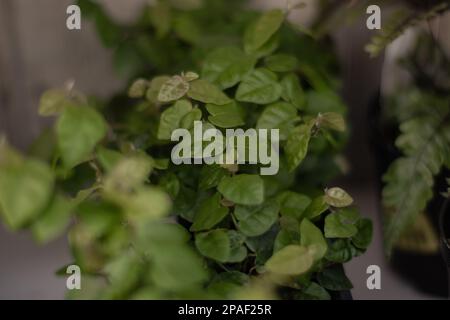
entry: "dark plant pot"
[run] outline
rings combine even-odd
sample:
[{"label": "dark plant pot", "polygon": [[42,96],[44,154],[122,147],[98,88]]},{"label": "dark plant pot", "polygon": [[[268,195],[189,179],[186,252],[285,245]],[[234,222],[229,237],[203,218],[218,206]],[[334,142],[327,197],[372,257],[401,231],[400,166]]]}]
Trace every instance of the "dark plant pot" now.
[{"label": "dark plant pot", "polygon": [[[434,254],[424,254],[400,250],[394,247],[390,263],[396,273],[419,290],[429,294],[444,297],[448,297],[447,273],[447,269],[439,251]],[[395,140],[398,135],[398,130],[396,126],[389,127],[383,123],[381,113],[382,108],[380,94],[378,94],[371,102],[369,109],[369,131],[370,143],[373,150],[376,164],[378,198],[380,202],[378,206],[380,214],[382,212],[381,197],[381,193],[383,186],[382,177],[392,162],[401,155],[395,147]],[[448,211],[449,207],[443,209],[445,198],[439,193],[447,189],[445,178],[449,173],[445,172],[437,177],[435,185],[434,196],[427,207],[426,214],[436,234],[439,234],[439,214],[441,210]],[[450,215],[447,211],[446,216]]]}]

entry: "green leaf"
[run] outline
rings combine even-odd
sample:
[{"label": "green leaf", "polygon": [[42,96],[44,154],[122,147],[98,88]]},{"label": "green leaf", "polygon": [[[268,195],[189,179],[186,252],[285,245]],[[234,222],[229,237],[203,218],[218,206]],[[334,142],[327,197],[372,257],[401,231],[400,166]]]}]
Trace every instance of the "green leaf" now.
[{"label": "green leaf", "polygon": [[230,103],[225,105],[220,105],[208,104],[206,105],[207,111],[212,115],[208,117],[208,121],[214,125],[221,128],[229,128],[241,126],[245,124],[243,112],[239,105],[234,101]]},{"label": "green leaf", "polygon": [[107,277],[109,282],[106,297],[110,299],[119,299],[127,295],[138,283],[140,274],[144,267],[143,263],[139,258],[135,251],[131,250],[127,250],[126,252],[114,258],[106,264],[103,270],[104,273]]},{"label": "green leaf", "polygon": [[283,22],[285,17],[283,12],[279,9],[275,9],[265,13],[253,24],[248,28],[244,36],[244,45],[245,51],[249,53],[253,53],[264,45],[278,30],[281,26]]},{"label": "green leaf", "polygon": [[282,215],[294,217],[298,220],[302,217],[305,210],[311,202],[311,200],[308,196],[294,192],[290,191],[284,191],[278,195],[276,199],[280,205],[280,211]]},{"label": "green leaf", "polygon": [[324,226],[325,233],[325,237],[330,238],[349,238],[354,236],[359,231],[355,225],[360,218],[358,213],[354,210],[345,209],[337,212],[329,214],[325,219],[325,228]]},{"label": "green leaf", "polygon": [[181,76],[175,75],[162,84],[157,98],[159,102],[163,102],[164,103],[173,101],[177,100],[181,98],[188,92],[189,88],[189,83],[184,79]]},{"label": "green leaf", "polygon": [[264,183],[259,175],[242,174],[231,177],[227,177],[223,178],[218,186],[218,191],[227,199],[232,201],[237,204],[248,205],[257,205],[261,204],[264,200]]},{"label": "green leaf", "polygon": [[177,36],[182,40],[195,46],[201,40],[202,36],[202,32],[199,26],[191,15],[187,13],[181,13],[176,16],[174,20],[174,30]]},{"label": "green leaf", "polygon": [[227,262],[232,263],[236,263],[241,262],[247,258],[247,249],[244,245],[245,240],[245,236],[238,232],[234,230],[229,230],[228,233],[230,240],[230,255]]},{"label": "green leaf", "polygon": [[218,87],[205,80],[201,79],[197,79],[190,83],[190,88],[188,92],[188,96],[193,99],[205,103],[209,103],[219,105],[224,105],[230,103],[231,101]]},{"label": "green leaf", "polygon": [[25,226],[39,216],[49,203],[53,189],[54,181],[53,175],[49,167],[43,163],[35,160],[28,160],[21,164],[0,165],[0,208],[6,223],[11,229],[16,230]]},{"label": "green leaf", "polygon": [[331,112],[327,112],[325,113],[320,113],[317,118],[317,122],[318,126],[322,128],[326,128],[338,131],[343,132],[346,130],[346,126],[345,121],[342,115],[337,113]]},{"label": "green leaf", "polygon": [[286,153],[288,167],[289,171],[292,171],[299,166],[307,154],[309,141],[311,136],[311,127],[308,125],[300,125],[295,128],[291,133],[287,140],[286,144],[284,148]]},{"label": "green leaf", "polygon": [[298,65],[298,61],[296,57],[288,54],[276,54],[265,58],[265,64],[269,70],[276,72],[286,72],[295,71]]},{"label": "green leaf", "polygon": [[303,246],[308,248],[311,252],[313,256],[315,261],[321,260],[325,255],[327,251],[328,247],[327,243],[322,233],[322,231],[307,219],[306,218],[302,220],[300,227],[300,233],[301,239],[300,244]]},{"label": "green leaf", "polygon": [[178,178],[174,173],[170,172],[165,175],[163,175],[159,181],[159,186],[160,186],[169,194],[172,199],[176,198],[180,190],[180,182]]},{"label": "green leaf", "polygon": [[320,113],[332,112],[340,114],[345,114],[347,109],[345,105],[340,98],[335,92],[326,90],[322,91],[311,90],[307,92],[307,104],[306,109],[307,113],[312,115],[316,115]]},{"label": "green leaf", "polygon": [[115,166],[119,163],[123,156],[120,152],[116,151],[117,150],[108,149],[100,145],[97,149],[97,158],[100,164],[105,171],[108,172]]},{"label": "green leaf", "polygon": [[200,121],[202,117],[202,113],[200,109],[198,108],[194,108],[181,119],[180,126],[182,128],[188,129],[188,130],[193,128],[194,126],[194,122],[196,121]]},{"label": "green leaf", "polygon": [[170,31],[172,22],[171,19],[171,8],[166,2],[162,1],[157,1],[156,4],[150,7],[150,18],[152,23],[156,30],[157,37],[161,39],[165,37]]},{"label": "green leaf", "polygon": [[325,202],[331,206],[340,208],[342,207],[346,207],[352,204],[353,200],[351,196],[346,192],[342,189],[338,187],[335,187],[325,190],[325,194],[324,198]]},{"label": "green leaf", "polygon": [[274,253],[274,255],[266,262],[265,266],[268,271],[276,274],[290,276],[300,275],[306,272],[310,269],[312,265],[314,260],[313,256],[308,249],[302,246],[298,245],[289,245]]},{"label": "green leaf", "polygon": [[269,202],[259,206],[243,206],[237,205],[235,208],[234,214],[238,220],[237,227],[241,232],[247,236],[252,237],[258,236],[266,232],[276,222],[278,217],[279,207],[276,202]]},{"label": "green leaf", "polygon": [[144,96],[149,86],[149,81],[145,79],[140,78],[140,79],[135,80],[130,87],[128,91],[128,96],[132,98],[140,98]]},{"label": "green leaf", "polygon": [[282,91],[280,84],[278,83],[276,74],[271,71],[264,68],[260,68],[254,70],[242,80],[238,88],[236,94],[236,98],[238,101],[247,102],[258,104],[269,104],[274,102],[280,98]]},{"label": "green leaf", "polygon": [[243,79],[253,68],[256,63],[256,58],[247,56],[237,47],[228,46],[226,47],[219,48],[211,52],[206,58],[203,64],[202,73],[203,78],[217,85],[222,89],[227,89],[233,87]]},{"label": "green leaf", "polygon": [[289,230],[285,229],[281,229],[277,235],[276,239],[275,239],[273,251],[274,253],[287,246],[287,245],[294,244],[298,244],[300,240],[300,236],[298,232],[296,231]]},{"label": "green leaf", "polygon": [[265,44],[255,51],[251,53],[252,56],[258,59],[268,56],[272,54],[279,48],[280,44],[280,35],[276,32]]},{"label": "green leaf", "polygon": [[317,278],[320,285],[325,288],[329,290],[336,291],[348,290],[353,288],[353,286],[349,279],[346,276],[342,266],[340,265],[336,265],[326,269],[322,272],[318,274]]},{"label": "green leaf", "polygon": [[218,229],[211,231],[197,234],[195,238],[195,244],[200,253],[204,256],[220,262],[225,262],[229,259],[230,255],[230,251],[231,245],[229,235],[225,229]]},{"label": "green leaf", "polygon": [[282,96],[281,94],[282,99],[290,103],[300,110],[304,109],[306,102],[306,98],[298,78],[296,74],[290,73],[283,77],[281,81],[282,91]]},{"label": "green leaf", "polygon": [[300,299],[303,300],[331,300],[331,297],[327,290],[322,287],[316,283],[315,282],[311,282],[303,289],[300,295]]},{"label": "green leaf", "polygon": [[192,231],[201,231],[210,229],[216,225],[226,217],[228,213],[228,208],[221,206],[221,196],[218,192],[211,197],[207,198],[201,203],[200,207],[194,217],[193,224],[190,229]]},{"label": "green leaf", "polygon": [[364,249],[368,248],[372,240],[373,228],[372,220],[364,218],[357,221],[356,226],[358,230],[358,232],[352,238],[352,242],[357,248]]},{"label": "green leaf", "polygon": [[290,132],[294,126],[294,121],[298,120],[297,111],[294,106],[288,103],[282,102],[277,102],[266,107],[258,119],[256,127],[258,129],[280,129],[280,139],[285,140]]},{"label": "green leaf", "polygon": [[211,165],[205,165],[203,166],[200,174],[199,189],[202,190],[206,190],[217,186],[224,177],[228,175],[228,171],[220,166],[221,165],[213,164]]},{"label": "green leaf", "polygon": [[173,131],[181,127],[181,123],[183,118],[192,110],[192,106],[190,102],[185,100],[178,101],[172,106],[163,111],[161,115],[157,135],[158,139],[163,140],[170,140]]},{"label": "green leaf", "polygon": [[307,208],[305,210],[304,217],[310,219],[312,219],[318,216],[319,216],[329,208],[328,204],[325,201],[324,196],[320,196],[315,198],[314,198]]},{"label": "green leaf", "polygon": [[56,128],[57,140],[60,153],[65,167],[69,169],[86,160],[93,150],[97,143],[101,141],[106,134],[107,130],[106,124],[102,116],[95,110],[89,107],[83,106],[67,106],[63,111],[57,123]]},{"label": "green leaf", "polygon": [[61,235],[65,230],[68,225],[70,220],[70,216],[71,212],[74,207],[74,203],[71,202],[64,197],[60,195],[56,195],[47,209],[40,215],[38,220],[32,225],[31,229],[34,237],[37,241],[41,243],[45,243],[54,239]]},{"label": "green leaf", "polygon": [[327,252],[325,258],[330,261],[340,263],[345,263],[351,260],[355,256],[357,255],[356,249],[352,245],[350,239],[336,239],[329,247]]},{"label": "green leaf", "polygon": [[39,111],[39,115],[44,116],[50,116],[55,115],[61,113],[66,105],[68,104],[67,99],[68,99],[67,94],[64,90],[58,89],[52,89],[44,92],[40,98]]}]

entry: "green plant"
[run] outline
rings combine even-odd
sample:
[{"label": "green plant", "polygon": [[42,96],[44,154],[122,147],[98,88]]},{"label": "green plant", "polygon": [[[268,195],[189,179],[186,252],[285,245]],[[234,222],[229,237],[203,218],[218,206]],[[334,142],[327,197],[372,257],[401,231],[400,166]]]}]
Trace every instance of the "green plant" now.
[{"label": "green plant", "polygon": [[[344,106],[334,91],[336,85],[330,76],[326,57],[308,36],[298,34],[285,19],[288,12],[273,10],[251,20],[241,44],[218,47],[203,57],[200,70],[194,62],[190,68],[178,70],[176,75],[158,75],[134,81],[127,92],[135,100],[119,106],[113,101],[106,105],[94,101],[73,90],[51,89],[41,97],[40,114],[58,116],[56,125],[42,136],[33,147],[32,157],[23,157],[3,140],[0,145],[0,204],[3,220],[13,230],[28,228],[39,242],[47,242],[63,232],[70,223],[69,240],[75,263],[81,267],[83,274],[83,289],[69,293],[70,298],[261,298],[330,299],[330,291],[349,290],[351,285],[339,265],[363,253],[370,243],[373,225],[350,206],[354,200],[339,187],[325,188],[328,180],[337,170],[335,158],[345,140]],[[281,141],[280,171],[274,176],[260,176],[258,164],[211,165],[174,165],[169,161],[173,143],[168,139],[175,128],[191,129],[195,121],[201,121],[205,127],[279,129]],[[309,45],[299,48],[298,43]]]},{"label": "green plant", "polygon": [[399,127],[399,133],[395,141],[395,145],[402,155],[392,163],[383,178],[385,185],[383,191],[383,203],[387,210],[387,220],[385,232],[386,251],[390,253],[393,246],[404,232],[408,230],[417,220],[417,216],[425,210],[430,201],[436,194],[434,189],[436,177],[450,167],[450,110],[448,98],[450,74],[448,66],[450,62],[441,48],[429,35],[422,35],[418,40],[417,45],[410,56],[406,57],[402,62],[413,77],[413,83],[407,88],[388,98],[388,102],[384,112],[385,121]]}]

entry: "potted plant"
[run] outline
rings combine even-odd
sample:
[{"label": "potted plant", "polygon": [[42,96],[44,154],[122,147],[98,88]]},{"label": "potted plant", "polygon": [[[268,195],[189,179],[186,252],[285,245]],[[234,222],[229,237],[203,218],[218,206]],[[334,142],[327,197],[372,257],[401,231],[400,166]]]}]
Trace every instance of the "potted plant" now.
[{"label": "potted plant", "polygon": [[[450,130],[448,96],[450,92],[449,79],[449,59],[432,32],[428,31],[426,25],[417,34],[415,47],[397,63],[404,69],[408,71],[411,81],[405,86],[379,98],[375,99],[370,117],[372,142],[375,147],[385,222],[385,250],[399,274],[425,292],[447,296],[447,287],[445,283],[446,271],[441,258],[439,247],[444,238],[439,231],[439,212],[445,212],[444,200],[440,193],[446,189],[446,178],[449,174]],[[393,13],[393,17],[367,48],[372,55],[376,55],[405,31],[445,12],[449,8],[448,1],[438,1],[425,5],[414,4],[408,9]],[[392,77],[387,69],[384,77]]]},{"label": "potted plant", "polygon": [[[74,261],[82,269],[83,289],[68,292],[69,298],[118,299],[248,298],[319,299],[339,298],[352,287],[342,268],[342,264],[363,253],[370,244],[372,233],[371,221],[362,217],[352,205],[353,199],[341,188],[329,185],[329,178],[337,171],[336,156],[345,140],[345,107],[335,93],[336,85],[328,71],[327,56],[309,36],[299,33],[285,20],[291,9],[285,10],[274,9],[251,19],[239,43],[216,47],[210,53],[200,56],[201,63],[174,72],[169,71],[135,80],[127,91],[131,99],[120,105],[114,99],[105,106],[70,88],[49,90],[41,97],[40,112],[43,116],[57,116],[56,123],[35,146],[33,156],[23,157],[3,140],[0,145],[0,206],[4,223],[13,230],[29,229],[39,242],[47,242],[63,232],[69,224],[69,241]],[[223,159],[222,163],[205,163],[204,151],[210,145],[204,135],[211,131],[225,145],[240,138],[235,136],[223,141],[228,129],[241,129],[244,134],[255,129],[276,134],[250,143],[251,137],[244,137],[243,148],[214,150],[210,155]],[[250,163],[246,157],[255,146],[280,165],[270,175],[263,175],[268,163]],[[192,138],[194,150],[189,143],[179,158],[173,132],[180,132]],[[298,41],[309,46],[299,48]]]}]

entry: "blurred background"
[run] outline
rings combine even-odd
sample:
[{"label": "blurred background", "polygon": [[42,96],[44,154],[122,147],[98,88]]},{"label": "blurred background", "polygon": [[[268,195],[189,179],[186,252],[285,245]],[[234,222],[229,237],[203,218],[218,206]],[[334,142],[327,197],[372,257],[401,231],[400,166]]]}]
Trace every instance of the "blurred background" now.
[{"label": "blurred background", "polygon": [[[66,8],[73,2],[69,0],[0,0],[0,132],[5,133],[11,144],[24,151],[47,124],[48,120],[38,117],[37,111],[39,98],[43,91],[49,88],[60,86],[69,79],[73,79],[80,91],[102,97],[106,97],[127,85],[113,68],[111,51],[101,45],[91,21],[83,18],[81,30],[68,31],[66,27]],[[353,196],[363,215],[375,220],[374,241],[367,253],[346,265],[346,270],[355,287],[352,291],[354,299],[426,299],[435,297],[418,291],[395,274],[386,263],[383,253],[374,157],[369,147],[367,120],[369,103],[379,91],[384,60],[383,56],[372,60],[363,48],[369,41],[373,32],[366,28],[366,17],[364,16],[332,32],[336,42],[343,80],[342,96],[350,108],[349,119],[352,131],[346,154],[350,163],[350,172],[340,182]],[[53,273],[71,260],[65,237],[44,246],[37,246],[26,232],[13,234],[0,225],[0,299],[63,299],[65,290],[65,278],[58,278]],[[114,18],[123,22],[132,21],[137,16],[142,5],[147,0],[99,0]],[[368,290],[366,286],[366,268],[373,264],[381,266],[382,276],[382,290]],[[307,26],[315,14],[315,1],[304,1],[308,6],[292,16],[292,21]],[[440,29],[446,31],[439,34],[439,38],[449,49],[450,41],[450,16],[440,18]],[[286,0],[254,0],[251,5],[262,9],[285,6]],[[409,44],[404,38],[396,47],[396,53],[401,53],[403,47]],[[386,69],[392,57],[386,56]]]}]

